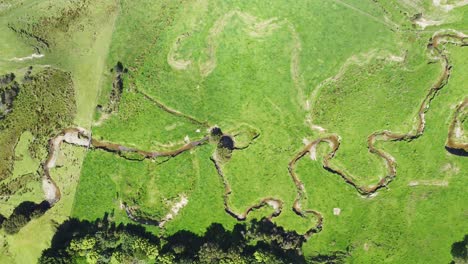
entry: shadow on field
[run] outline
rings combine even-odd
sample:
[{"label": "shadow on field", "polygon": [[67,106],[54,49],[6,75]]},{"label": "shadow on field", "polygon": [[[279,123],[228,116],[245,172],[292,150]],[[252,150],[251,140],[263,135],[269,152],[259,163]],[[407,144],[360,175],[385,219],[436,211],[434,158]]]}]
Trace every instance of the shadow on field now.
[{"label": "shadow on field", "polygon": [[451,253],[453,257],[453,261],[450,263],[468,263],[468,235],[465,235],[463,240],[462,241],[456,242],[452,245],[451,252]]},{"label": "shadow on field", "polygon": [[12,214],[7,218],[0,216],[0,224],[6,233],[11,235],[17,233],[28,223],[33,219],[35,219],[41,216],[50,208],[50,204],[46,201],[44,201],[38,204],[30,201],[25,201],[20,204],[14,209]]},{"label": "shadow on field", "polygon": [[321,255],[306,259],[300,250],[304,241],[302,236],[293,231],[287,231],[271,222],[265,219],[240,223],[235,225],[232,231],[226,229],[220,224],[214,223],[209,226],[204,234],[200,235],[184,230],[179,231],[172,235],[159,237],[149,232],[141,225],[129,224],[117,224],[109,219],[108,214],[102,219],[98,219],[94,221],[81,220],[73,218],[66,221],[58,227],[51,243],[51,247],[43,252],[40,263],[46,263],[70,259],[78,260],[83,257],[82,252],[76,253],[76,245],[88,238],[96,241],[92,249],[87,250],[95,252],[98,259],[108,260],[116,255],[125,256],[126,260],[139,261],[145,260],[146,255],[135,251],[134,245],[135,241],[147,241],[147,248],[152,247],[157,249],[156,263],[160,263],[164,259],[170,259],[172,263],[218,263],[222,260],[237,261],[243,260],[249,263],[315,263],[342,263],[348,254],[343,252],[336,252],[331,255]]},{"label": "shadow on field", "polygon": [[468,156],[468,152],[466,152],[466,151],[462,149],[458,149],[452,148],[445,146],[447,147],[445,147],[448,152],[454,155],[460,156],[464,156],[464,157]]}]

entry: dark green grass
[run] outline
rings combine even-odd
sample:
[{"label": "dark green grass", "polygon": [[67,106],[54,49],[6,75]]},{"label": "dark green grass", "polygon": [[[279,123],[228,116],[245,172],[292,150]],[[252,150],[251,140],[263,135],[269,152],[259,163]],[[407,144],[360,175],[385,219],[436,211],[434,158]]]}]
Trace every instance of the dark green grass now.
[{"label": "dark green grass", "polygon": [[72,216],[78,217],[82,219],[93,220],[101,217],[106,213],[110,213],[117,208],[117,189],[116,184],[112,181],[111,176],[116,170],[115,162],[113,162],[113,155],[108,153],[96,152],[88,152],[84,161],[81,175],[75,198],[73,209]]}]

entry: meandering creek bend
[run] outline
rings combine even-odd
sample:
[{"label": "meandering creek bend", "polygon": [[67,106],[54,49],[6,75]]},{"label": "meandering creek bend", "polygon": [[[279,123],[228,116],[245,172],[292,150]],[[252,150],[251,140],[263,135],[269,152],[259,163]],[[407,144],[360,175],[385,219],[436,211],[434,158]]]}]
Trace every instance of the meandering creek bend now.
[{"label": "meandering creek bend", "polygon": [[[313,226],[303,235],[306,240],[322,229],[324,218],[320,212],[310,209],[301,208],[301,202],[305,196],[305,188],[295,171],[297,162],[309,153],[316,150],[317,146],[322,143],[327,143],[331,150],[323,158],[322,163],[324,168],[340,176],[348,184],[354,187],[361,195],[368,197],[389,184],[396,176],[396,161],[391,155],[375,146],[376,141],[409,141],[417,138],[423,134],[425,126],[425,115],[431,101],[437,93],[448,81],[451,69],[447,55],[438,47],[443,43],[449,43],[461,46],[467,46],[467,36],[458,34],[445,33],[434,35],[428,46],[428,50],[440,61],[443,71],[436,81],[430,88],[419,107],[415,127],[407,133],[395,133],[387,130],[375,132],[368,136],[367,141],[369,152],[378,156],[384,160],[387,168],[387,174],[374,185],[370,186],[360,186],[354,181],[352,176],[330,163],[340,146],[340,137],[334,134],[328,135],[315,140],[308,144],[292,158],[288,165],[288,172],[296,187],[297,194],[292,206],[292,210],[301,217],[312,216],[315,220]],[[184,152],[194,149],[202,145],[212,143],[212,135],[208,135],[173,150],[165,151],[148,151],[125,146],[119,144],[95,139],[90,132],[82,128],[66,128],[49,141],[49,151],[47,159],[43,165],[43,187],[46,199],[52,206],[60,200],[61,196],[60,190],[50,175],[50,170],[55,167],[61,144],[65,142],[74,145],[96,150],[102,150],[118,154],[123,158],[135,160],[152,159],[160,157],[166,157],[173,158]],[[269,197],[261,198],[259,202],[249,207],[240,213],[231,208],[229,201],[229,195],[233,192],[223,172],[223,164],[220,160],[217,151],[210,157],[224,185],[224,195],[223,195],[225,211],[238,220],[245,220],[251,211],[267,206],[272,207],[274,212],[266,218],[271,219],[280,215],[285,203],[280,199]],[[467,98],[457,108],[450,126],[446,147],[467,151],[467,143],[458,141],[457,130],[461,113],[468,104]],[[190,116],[168,107],[146,94],[141,92],[147,99],[152,101],[161,109],[171,114],[179,116],[204,127],[209,127],[209,123],[199,121]],[[125,210],[130,219],[143,224],[160,225],[161,221],[139,218],[134,215],[131,208],[124,203]],[[238,151],[249,148],[247,147],[241,149],[233,147],[233,151]]]}]

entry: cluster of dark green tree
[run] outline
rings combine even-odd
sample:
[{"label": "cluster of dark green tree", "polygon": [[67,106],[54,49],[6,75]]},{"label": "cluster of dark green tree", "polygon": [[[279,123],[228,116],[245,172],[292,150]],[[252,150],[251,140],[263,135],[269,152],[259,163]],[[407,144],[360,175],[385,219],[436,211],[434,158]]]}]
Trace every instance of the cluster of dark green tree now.
[{"label": "cluster of dark green tree", "polygon": [[15,76],[13,73],[11,73],[1,76],[0,77],[0,120],[4,118],[12,109],[14,100],[17,96],[19,92],[19,87],[18,83],[14,82]]},{"label": "cluster of dark green tree", "polygon": [[325,263],[339,263],[346,255],[338,254],[319,259],[305,259],[300,250],[304,241],[303,237],[294,232],[288,232],[266,220],[248,222],[236,225],[232,231],[225,230],[221,224],[212,224],[202,237],[187,231],[180,231],[168,237],[159,238],[145,231],[142,226],[134,225],[117,225],[104,218],[94,222],[82,221],[71,219],[60,225],[52,241],[51,247],[43,252],[39,262],[44,264],[49,263],[237,263],[299,263],[316,262],[323,259]]},{"label": "cluster of dark green tree", "polygon": [[456,264],[467,264],[468,262],[468,235],[465,235],[463,240],[461,241],[455,242],[452,246],[451,253],[453,257],[453,259],[451,263]]},{"label": "cluster of dark green tree", "polygon": [[46,200],[38,204],[29,201],[25,201],[20,204],[16,207],[11,215],[7,218],[0,214],[0,227],[4,229],[5,233],[10,234],[15,234],[30,221],[43,215],[50,207],[49,203]]},{"label": "cluster of dark green tree", "polygon": [[30,152],[32,157],[43,160],[47,153],[47,143],[49,139],[64,128],[72,123],[76,112],[75,96],[72,79],[69,73],[59,70],[47,67],[34,73],[31,66],[22,79],[12,74],[8,74],[0,77],[0,91],[4,91],[3,95],[6,99],[5,91],[9,91],[8,100],[2,100],[3,104],[8,108],[8,111],[3,111],[3,116],[0,120],[0,180],[6,179],[11,175],[15,158],[14,151],[16,145],[22,133],[28,130],[33,134],[34,138],[29,147]]}]

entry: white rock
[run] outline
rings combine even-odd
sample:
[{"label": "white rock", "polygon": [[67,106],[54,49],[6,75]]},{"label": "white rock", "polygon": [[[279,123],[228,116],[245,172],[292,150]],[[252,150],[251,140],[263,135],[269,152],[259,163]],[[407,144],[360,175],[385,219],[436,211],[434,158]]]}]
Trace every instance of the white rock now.
[{"label": "white rock", "polygon": [[338,216],[339,214],[340,216],[341,210],[340,208],[333,208],[333,214]]}]

